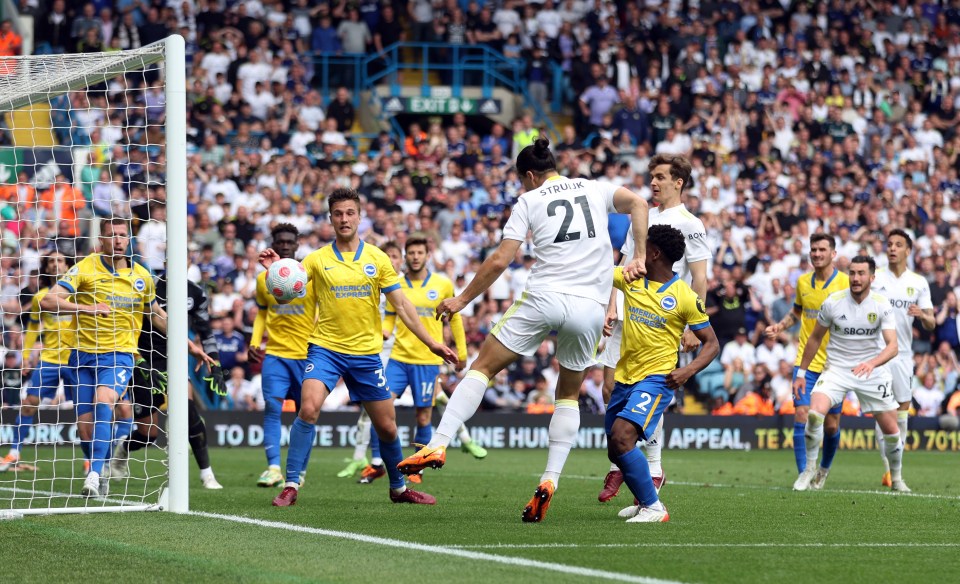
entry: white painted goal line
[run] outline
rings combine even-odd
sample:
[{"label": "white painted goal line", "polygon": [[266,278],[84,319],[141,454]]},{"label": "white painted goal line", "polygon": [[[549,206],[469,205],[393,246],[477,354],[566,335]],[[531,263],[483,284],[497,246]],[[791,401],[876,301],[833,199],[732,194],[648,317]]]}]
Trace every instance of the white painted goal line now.
[{"label": "white painted goal line", "polygon": [[309,534],[402,549],[407,551],[411,550],[472,560],[495,563],[577,576],[641,584],[682,584],[681,582],[588,568],[508,556],[503,556],[468,550],[455,546],[438,546],[349,532],[317,528],[240,516],[191,511],[189,515],[269,528]]},{"label": "white painted goal line", "polygon": [[771,543],[767,542],[749,543],[696,543],[692,542],[680,543],[649,542],[645,543],[579,544],[575,543],[513,544],[464,544],[447,546],[456,549],[558,549],[577,548],[588,549],[611,548],[631,548],[635,549],[646,548],[956,548],[960,549],[960,543],[910,542],[903,543],[889,542],[831,543]]},{"label": "white painted goal line", "polygon": [[[825,493],[844,494],[873,495],[948,500],[960,500],[960,496],[912,492],[908,493],[895,492],[891,490],[877,490],[835,489],[825,488],[819,491]],[[709,482],[678,481],[670,480],[669,475],[665,486],[678,486],[700,488],[737,489],[783,491],[793,492],[792,487],[788,486],[713,483]],[[565,479],[595,481],[602,485],[603,476],[571,475],[561,474],[561,481]],[[531,476],[540,477],[539,473]]]}]

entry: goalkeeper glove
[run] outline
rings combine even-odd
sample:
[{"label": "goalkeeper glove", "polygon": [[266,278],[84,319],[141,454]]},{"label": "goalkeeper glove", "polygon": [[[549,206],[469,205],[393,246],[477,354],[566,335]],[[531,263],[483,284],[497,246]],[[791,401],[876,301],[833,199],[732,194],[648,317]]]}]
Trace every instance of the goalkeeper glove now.
[{"label": "goalkeeper glove", "polygon": [[219,396],[226,396],[227,394],[222,368],[219,362],[215,362],[215,364],[209,367],[209,375],[203,378],[203,379],[207,384],[210,391]]},{"label": "goalkeeper glove", "polygon": [[143,357],[139,357],[135,364],[135,371],[143,384],[148,385],[151,389],[152,394],[160,394],[165,395],[167,391],[168,380],[168,376],[167,372],[151,368],[147,362]]}]

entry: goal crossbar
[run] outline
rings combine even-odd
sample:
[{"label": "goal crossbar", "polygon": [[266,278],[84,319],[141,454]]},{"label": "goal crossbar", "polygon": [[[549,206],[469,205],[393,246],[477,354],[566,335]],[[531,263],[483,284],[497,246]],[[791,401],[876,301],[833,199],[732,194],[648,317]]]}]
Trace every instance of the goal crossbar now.
[{"label": "goal crossbar", "polygon": [[166,41],[159,41],[138,49],[119,51],[114,53],[70,54],[58,55],[57,59],[38,59],[34,56],[3,57],[0,61],[7,67],[8,74],[0,76],[0,112],[11,111],[40,102],[46,102],[53,98],[66,93],[109,81],[130,71],[161,62],[165,58]]}]

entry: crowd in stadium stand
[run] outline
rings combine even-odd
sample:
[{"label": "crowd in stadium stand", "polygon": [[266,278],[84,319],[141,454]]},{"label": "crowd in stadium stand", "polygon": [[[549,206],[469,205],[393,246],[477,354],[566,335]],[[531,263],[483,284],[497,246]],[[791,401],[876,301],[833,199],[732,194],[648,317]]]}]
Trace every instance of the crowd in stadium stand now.
[{"label": "crowd in stadium stand", "polygon": [[[789,409],[796,336],[764,340],[762,328],[790,311],[797,277],[808,269],[808,236],[820,228],[836,236],[840,269],[857,253],[868,253],[884,266],[883,237],[890,228],[905,228],[917,243],[909,265],[929,280],[938,323],[934,332],[915,330],[917,415],[932,416],[958,410],[960,279],[960,2],[878,1],[543,0],[355,0],[154,1],[82,2],[19,0],[21,12],[35,14],[37,52],[81,52],[136,48],[178,32],[186,37],[188,54],[190,275],[208,291],[235,408],[258,408],[258,368],[246,360],[246,343],[256,310],[253,295],[257,253],[267,246],[270,225],[290,221],[302,231],[299,258],[333,240],[323,197],[337,186],[356,187],[366,200],[360,233],[369,243],[402,242],[414,231],[428,236],[435,271],[447,274],[460,291],[495,245],[521,187],[511,159],[539,133],[537,120],[523,113],[507,127],[462,116],[424,118],[408,125],[403,144],[386,132],[370,142],[355,139],[357,111],[347,88],[321,94],[315,87],[314,54],[376,52],[399,40],[486,44],[525,63],[532,98],[547,106],[555,64],[563,71],[562,100],[568,122],[554,146],[561,173],[622,184],[648,197],[647,163],[654,153],[682,154],[693,160],[694,182],[686,190],[686,206],[703,221],[715,256],[709,263],[708,311],[723,348],[721,357],[686,390],[717,413],[767,414]],[[92,145],[91,167],[61,201],[103,216],[134,207],[133,216],[162,218],[163,187],[142,188],[150,176],[162,182],[162,157],[157,150],[126,146],[125,141],[159,143],[146,135],[126,136],[125,121],[162,115],[162,94],[147,92],[145,102],[125,107],[73,94],[70,141]],[[549,343],[493,381],[484,403],[485,408],[540,411],[550,401],[557,365]],[[524,286],[533,260],[528,245],[490,291],[463,312],[471,354]],[[15,258],[16,231],[4,230],[3,312],[8,320],[21,309]],[[137,221],[138,253],[151,270],[163,267],[164,231]],[[600,376],[591,371],[582,389],[584,411],[603,411]],[[76,237],[74,221],[60,222],[61,238]],[[38,250],[21,248],[25,266],[35,265]]]}]

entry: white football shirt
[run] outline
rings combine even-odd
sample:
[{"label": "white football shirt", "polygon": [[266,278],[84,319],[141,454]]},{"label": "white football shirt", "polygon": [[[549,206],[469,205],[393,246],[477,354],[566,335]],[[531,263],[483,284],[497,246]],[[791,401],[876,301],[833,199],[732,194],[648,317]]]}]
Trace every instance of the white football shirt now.
[{"label": "white football shirt", "polygon": [[[648,226],[659,225],[668,225],[679,230],[685,237],[685,248],[684,257],[673,265],[673,269],[688,285],[692,285],[692,276],[688,265],[698,261],[709,260],[712,256],[711,249],[707,241],[705,228],[701,220],[688,211],[684,204],[674,207],[661,212],[659,207],[650,209]],[[632,259],[635,249],[635,244],[632,229],[629,229],[624,243],[620,251],[628,260]],[[622,320],[623,293],[618,290],[617,295],[618,318]]]},{"label": "white football shirt", "polygon": [[[909,316],[907,312],[910,306],[916,304],[921,309],[933,309],[929,285],[925,278],[910,270],[904,271],[899,278],[889,269],[878,269],[871,289],[887,298],[893,308],[896,321],[896,325],[899,354],[912,360],[913,354],[912,350],[914,317]],[[883,344],[881,340],[881,349]]]},{"label": "white football shirt", "polygon": [[612,248],[607,228],[608,214],[616,212],[612,201],[617,185],[584,179],[572,179],[558,177],[547,180],[540,188],[522,194],[513,208],[512,213],[503,230],[503,238],[525,242],[528,231],[532,232],[535,260],[526,285],[528,292],[546,291],[558,292],[592,299],[606,306],[613,283]]},{"label": "white football shirt", "polygon": [[876,357],[879,353],[878,343],[883,343],[882,330],[896,330],[896,322],[893,309],[889,301],[877,292],[872,291],[859,303],[853,300],[850,290],[845,289],[829,295],[822,305],[817,320],[819,324],[829,329],[830,337],[827,346],[826,369],[833,368],[845,369],[849,371],[861,363]]}]

